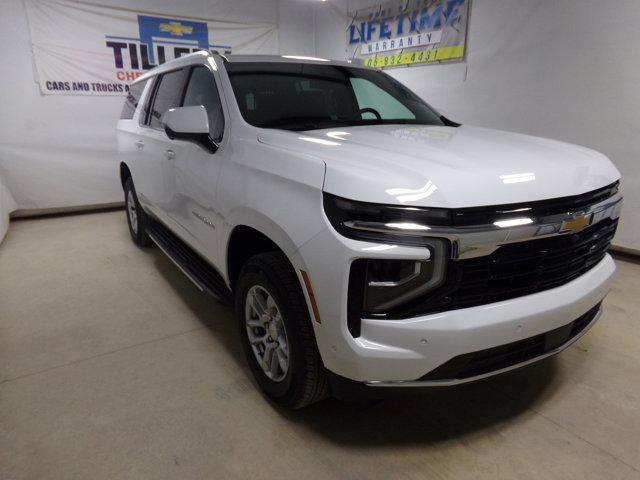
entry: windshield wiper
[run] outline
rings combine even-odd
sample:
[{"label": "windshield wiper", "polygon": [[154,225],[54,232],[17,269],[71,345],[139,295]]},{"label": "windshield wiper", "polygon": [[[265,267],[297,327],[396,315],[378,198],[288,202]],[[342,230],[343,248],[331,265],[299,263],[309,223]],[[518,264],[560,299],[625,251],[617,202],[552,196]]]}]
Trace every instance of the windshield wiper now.
[{"label": "windshield wiper", "polygon": [[334,121],[332,119],[325,117],[286,117],[269,121],[258,125],[262,128],[280,128],[290,130],[308,130],[321,128],[320,126],[321,122],[330,123]]},{"label": "windshield wiper", "polygon": [[262,128],[275,128],[294,131],[302,131],[338,127],[361,126],[386,125],[391,125],[395,124],[399,125],[416,124],[415,120],[405,119],[367,119],[337,118],[333,119],[325,117],[286,117],[277,119],[257,125]]}]

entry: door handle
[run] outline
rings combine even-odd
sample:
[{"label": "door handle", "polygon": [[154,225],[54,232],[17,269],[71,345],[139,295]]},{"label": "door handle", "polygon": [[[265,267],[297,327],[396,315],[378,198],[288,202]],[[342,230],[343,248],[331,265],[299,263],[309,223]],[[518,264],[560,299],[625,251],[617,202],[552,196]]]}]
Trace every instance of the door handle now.
[{"label": "door handle", "polygon": [[165,154],[168,160],[173,160],[175,157],[175,153],[173,150],[169,149],[165,151]]},{"label": "door handle", "polygon": [[137,145],[138,150],[141,150],[144,146],[144,142],[141,140],[139,140],[135,142],[136,147]]}]

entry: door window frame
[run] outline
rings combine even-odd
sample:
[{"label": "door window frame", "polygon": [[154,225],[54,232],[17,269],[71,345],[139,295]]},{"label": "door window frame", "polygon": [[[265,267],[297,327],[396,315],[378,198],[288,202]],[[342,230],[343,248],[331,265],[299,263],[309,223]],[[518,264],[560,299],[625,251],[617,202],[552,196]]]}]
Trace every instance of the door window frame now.
[{"label": "door window frame", "polygon": [[139,126],[146,129],[164,132],[162,128],[155,128],[150,125],[152,112],[156,97],[163,75],[182,70],[189,70],[182,85],[182,89],[180,97],[180,107],[182,107],[184,102],[187,87],[194,68],[206,68],[212,76],[221,106],[221,111],[223,118],[223,132],[222,137],[219,142],[215,142],[221,147],[228,137],[229,124],[228,121],[229,115],[227,110],[226,97],[224,92],[221,87],[222,78],[206,63],[198,63],[196,64],[191,64],[156,74],[150,79],[153,83],[149,86],[150,90],[144,105],[145,111],[140,113],[139,122]]},{"label": "door window frame", "polygon": [[[159,73],[153,77],[154,83],[148,101],[146,104],[146,111],[144,117],[144,122],[140,124],[141,127],[145,127],[157,131],[165,131],[161,128],[151,127],[151,117],[157,94],[157,93],[162,82],[163,75],[186,70],[189,66],[169,70],[165,72]],[[181,106],[186,88],[186,82],[185,80],[181,86],[180,103],[178,106]],[[189,73],[185,79],[191,74]]]},{"label": "door window frame", "polygon": [[208,133],[212,141],[218,144],[222,143],[226,136],[227,120],[227,116],[225,115],[225,111],[223,99],[223,94],[219,87],[219,82],[215,75],[214,71],[205,64],[195,64],[189,66],[189,71],[186,78],[181,97],[180,106],[183,107],[189,83],[195,69],[200,68],[207,70],[212,76],[218,99],[220,103],[220,111],[222,115],[222,137],[218,140],[211,138],[211,131]]},{"label": "door window frame", "polygon": [[141,127],[150,129],[150,112],[155,98],[157,87],[158,89],[160,75],[155,75],[150,79],[153,83],[149,86],[150,90],[145,100],[141,114],[139,118],[139,126]]}]

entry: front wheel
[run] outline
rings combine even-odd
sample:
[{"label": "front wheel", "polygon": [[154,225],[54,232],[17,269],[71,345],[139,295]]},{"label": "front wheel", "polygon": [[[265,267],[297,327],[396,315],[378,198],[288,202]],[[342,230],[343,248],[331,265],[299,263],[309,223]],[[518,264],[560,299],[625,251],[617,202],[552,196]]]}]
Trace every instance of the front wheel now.
[{"label": "front wheel", "polygon": [[240,273],[236,289],[236,309],[240,333],[247,360],[256,381],[265,394],[278,404],[292,408],[300,408],[322,399],[328,392],[327,375],[318,352],[306,303],[300,284],[287,258],[281,253],[265,253],[253,257],[246,262]]}]

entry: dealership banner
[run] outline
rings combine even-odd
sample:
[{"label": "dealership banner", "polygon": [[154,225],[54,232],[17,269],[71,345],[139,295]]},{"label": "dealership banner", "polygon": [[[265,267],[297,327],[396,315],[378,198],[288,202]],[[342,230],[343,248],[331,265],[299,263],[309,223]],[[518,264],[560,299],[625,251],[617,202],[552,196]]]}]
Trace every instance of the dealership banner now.
[{"label": "dealership banner", "polygon": [[25,0],[31,38],[37,81],[43,94],[89,95],[122,95],[130,82],[153,67],[180,56],[203,49],[223,53],[275,53],[278,49],[276,24],[252,24],[205,19],[174,17],[126,9],[106,7],[69,0]]},{"label": "dealership banner", "polygon": [[393,0],[355,11],[349,12],[350,20],[347,36],[350,58],[371,66],[384,68],[461,61],[465,59],[468,18],[470,0]]}]

